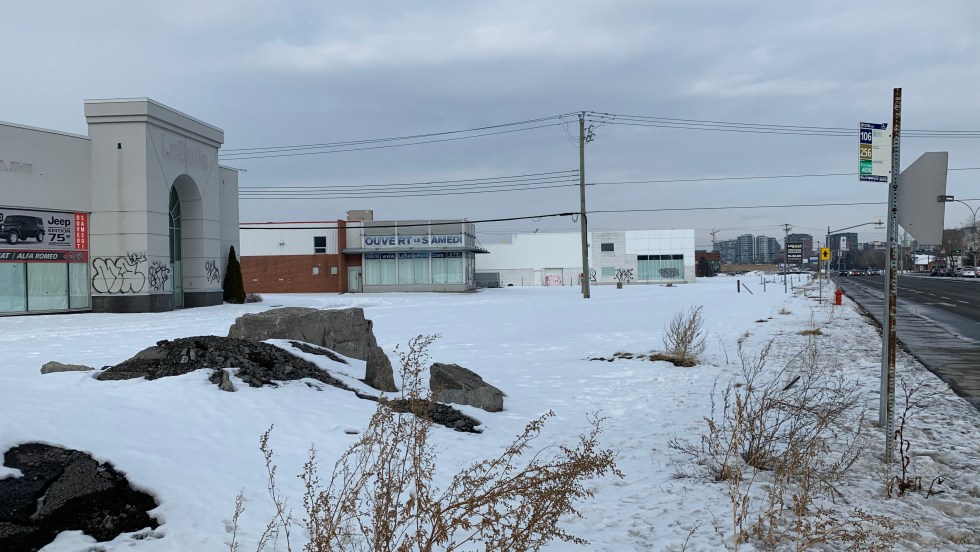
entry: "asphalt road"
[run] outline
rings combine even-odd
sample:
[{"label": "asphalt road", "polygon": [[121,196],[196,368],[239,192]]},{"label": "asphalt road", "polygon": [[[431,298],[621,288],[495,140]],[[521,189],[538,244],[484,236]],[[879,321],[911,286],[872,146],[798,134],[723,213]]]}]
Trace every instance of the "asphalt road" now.
[{"label": "asphalt road", "polygon": [[[900,276],[898,282],[898,291],[899,305],[915,304],[929,306],[961,316],[980,323],[980,278],[961,278],[918,276]],[[836,278],[838,282],[846,282],[850,280],[883,289],[884,276],[852,276]]]},{"label": "asphalt road", "polygon": [[[906,349],[929,369],[946,382],[958,394],[980,409],[980,311],[980,279],[971,279],[916,276],[900,276],[898,286],[898,303],[896,329],[897,337]],[[833,276],[838,285],[852,299],[880,323],[884,314],[883,277],[853,276],[845,277]]]}]

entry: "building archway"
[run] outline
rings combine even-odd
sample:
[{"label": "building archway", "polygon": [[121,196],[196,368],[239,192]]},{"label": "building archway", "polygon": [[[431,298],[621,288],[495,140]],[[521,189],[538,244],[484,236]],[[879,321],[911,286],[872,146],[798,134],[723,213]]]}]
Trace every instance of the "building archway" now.
[{"label": "building archway", "polygon": [[176,178],[170,190],[169,203],[169,226],[170,262],[174,308],[184,308],[184,293],[189,287],[189,280],[187,267],[185,260],[199,259],[202,249],[201,238],[203,234],[203,208],[200,191],[195,180],[188,175],[182,174]]}]

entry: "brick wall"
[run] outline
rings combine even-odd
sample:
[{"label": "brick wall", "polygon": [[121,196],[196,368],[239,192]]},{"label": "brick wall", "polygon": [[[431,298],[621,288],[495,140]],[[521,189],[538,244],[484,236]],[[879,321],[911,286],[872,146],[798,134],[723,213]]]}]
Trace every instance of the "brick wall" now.
[{"label": "brick wall", "polygon": [[[346,267],[360,265],[360,257],[328,254],[312,254],[306,255],[255,256],[243,256],[240,261],[246,293],[302,293],[347,292]],[[319,267],[318,275],[313,275],[313,267]],[[337,274],[331,274],[331,267],[337,267]]]}]

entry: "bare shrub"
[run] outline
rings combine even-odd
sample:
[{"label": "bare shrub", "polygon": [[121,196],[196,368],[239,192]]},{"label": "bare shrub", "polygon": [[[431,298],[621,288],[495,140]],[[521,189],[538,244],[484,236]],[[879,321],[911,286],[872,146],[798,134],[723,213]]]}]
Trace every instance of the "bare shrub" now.
[{"label": "bare shrub", "polygon": [[262,302],[264,299],[260,294],[256,293],[249,293],[245,295],[244,303],[255,303]]},{"label": "bare shrub", "polygon": [[772,549],[788,541],[801,550],[821,543],[840,542],[873,549],[898,537],[889,532],[893,524],[888,519],[855,509],[845,514],[832,505],[840,495],[839,487],[859,457],[865,440],[858,429],[864,416],[858,407],[857,387],[845,379],[841,371],[821,360],[815,338],[808,336],[800,351],[780,367],[769,369],[774,348],[773,340],[754,353],[744,349],[744,337],[737,342],[742,374],[728,381],[719,392],[717,380],[712,395],[711,412],[698,444],[674,439],[668,444],[704,466],[715,481],[726,483],[732,506],[731,525],[734,547],[751,540],[757,545]]},{"label": "bare shrub", "polygon": [[[886,486],[886,498],[892,498],[896,493],[899,498],[912,491],[919,491],[923,489],[922,477],[915,474],[911,453],[911,441],[906,435],[906,426],[911,419],[915,411],[927,408],[930,396],[922,397],[922,384],[911,386],[903,379],[901,383],[904,396],[904,408],[899,418],[899,423],[892,437],[898,446],[900,457],[899,468],[901,473],[891,476]],[[936,487],[944,483],[944,479],[941,475],[933,478],[926,492],[926,498],[945,492]]]},{"label": "bare shrub", "polygon": [[694,366],[706,347],[706,338],[703,328],[702,306],[692,306],[688,312],[679,312],[675,314],[665,329],[663,340],[665,354],[682,362],[681,365]]},{"label": "bare shrub", "polygon": [[[380,402],[361,438],[340,457],[325,485],[319,476],[317,450],[312,446],[300,477],[304,483],[303,507],[309,539],[303,550],[310,552],[341,550],[404,551],[458,550],[463,547],[521,551],[535,550],[556,539],[581,545],[588,542],[561,529],[557,521],[565,515],[579,516],[576,503],[593,496],[585,482],[610,473],[621,478],[611,450],[600,448],[598,440],[603,419],[596,415],[591,418],[591,429],[572,444],[563,444],[532,452],[532,445],[553,413],[549,412],[528,423],[521,434],[498,456],[476,462],[457,473],[443,491],[433,483],[438,457],[429,441],[431,422],[421,416],[396,413]],[[426,349],[435,337],[419,335],[410,342],[408,352],[400,352],[403,387],[401,396],[412,404],[423,405],[428,394],[420,378],[427,361]],[[272,523],[283,529],[290,521],[281,496],[275,492],[275,465],[268,469],[269,491],[277,510]],[[261,441],[264,454],[268,446],[268,431]],[[283,530],[288,550],[291,536]]]}]

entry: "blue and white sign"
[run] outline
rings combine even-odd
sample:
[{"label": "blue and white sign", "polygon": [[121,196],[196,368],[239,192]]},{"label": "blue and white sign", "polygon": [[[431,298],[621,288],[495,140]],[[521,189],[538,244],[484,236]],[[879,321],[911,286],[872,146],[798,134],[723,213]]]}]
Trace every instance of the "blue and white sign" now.
[{"label": "blue and white sign", "polygon": [[865,181],[889,183],[891,179],[891,163],[892,135],[887,123],[869,123],[861,122],[859,129],[859,181]]},{"label": "blue and white sign", "polygon": [[398,236],[394,235],[376,236],[365,235],[363,238],[363,247],[368,248],[387,248],[410,247],[443,247],[447,245],[463,245],[463,240],[461,235],[418,235]]}]

